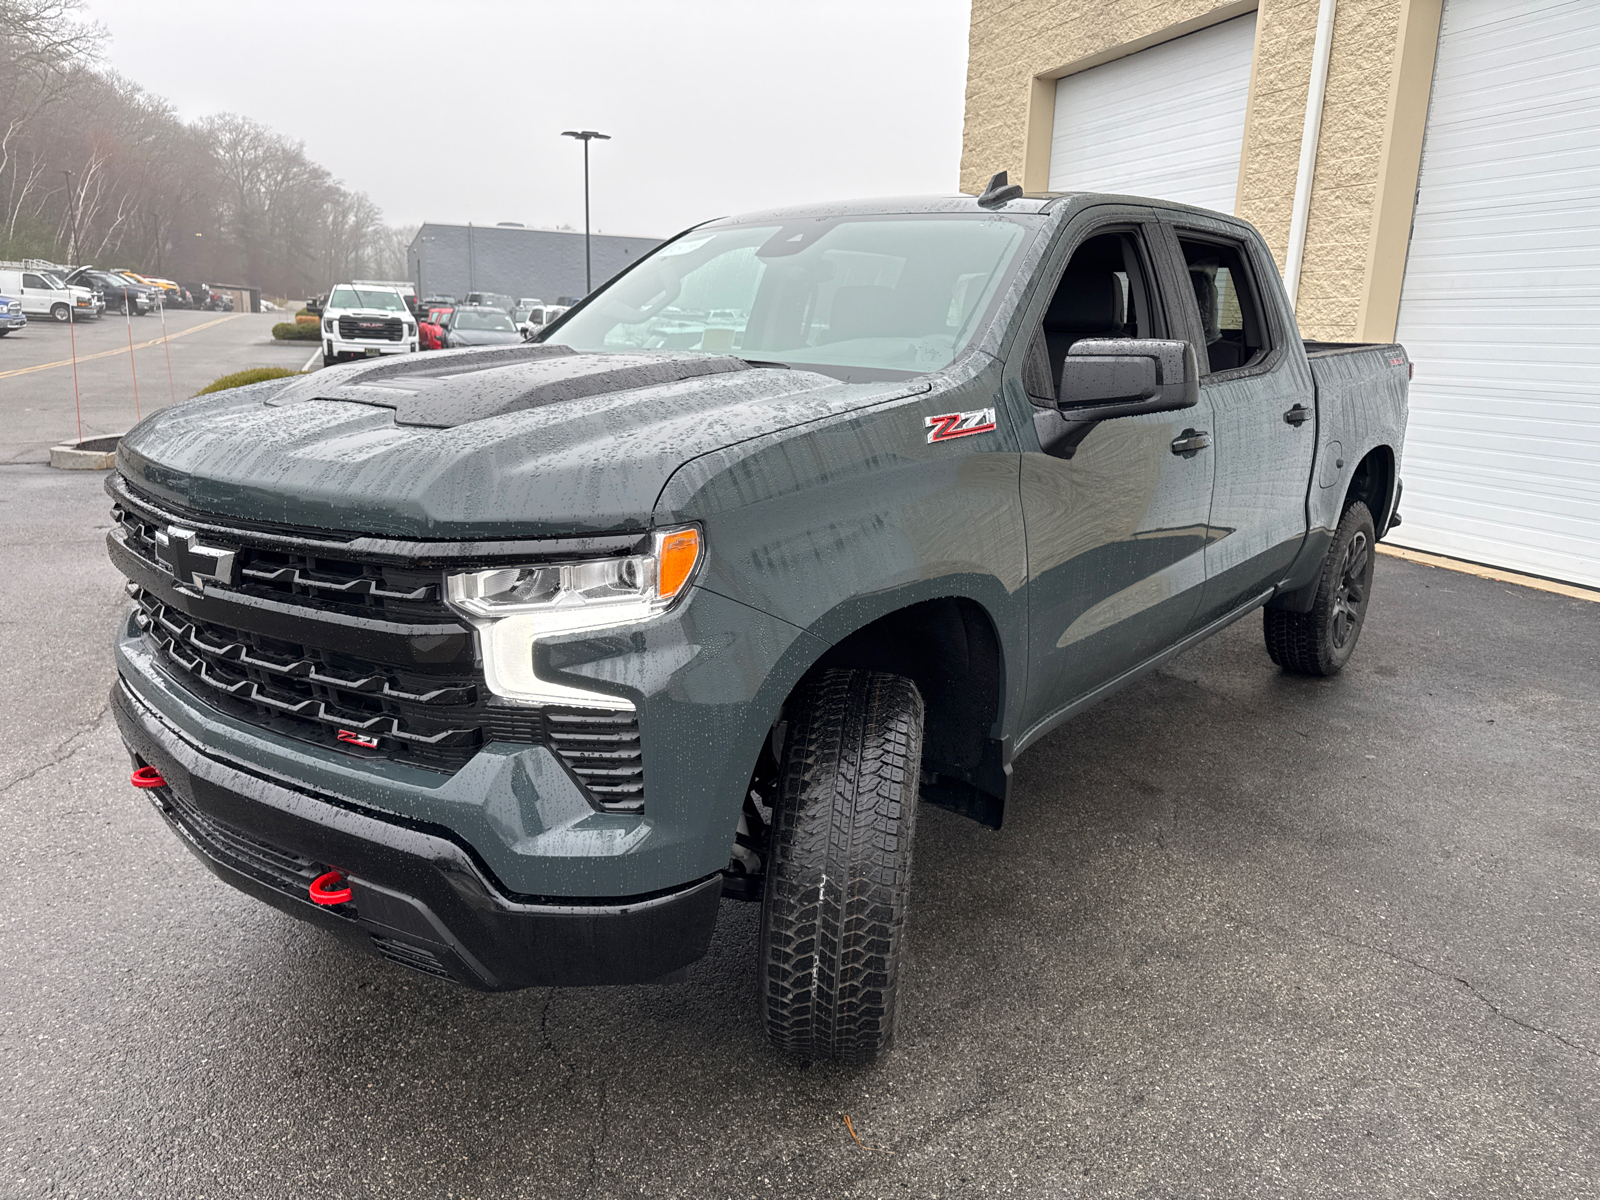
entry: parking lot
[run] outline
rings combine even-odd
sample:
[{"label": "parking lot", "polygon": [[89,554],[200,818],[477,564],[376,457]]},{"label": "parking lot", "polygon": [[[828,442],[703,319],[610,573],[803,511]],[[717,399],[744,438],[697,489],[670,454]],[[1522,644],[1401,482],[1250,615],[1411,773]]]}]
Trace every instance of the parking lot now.
[{"label": "parking lot", "polygon": [[235,314],[173,310],[165,315],[166,341],[159,313],[129,319],[114,313],[68,325],[40,318],[0,340],[0,410],[6,418],[0,429],[0,463],[46,461],[49,446],[76,438],[76,425],[72,349],[76,341],[78,394],[85,438],[121,434],[134,425],[136,416],[187,398],[221,375],[250,367],[271,366],[300,370],[316,347],[314,343],[273,341],[269,333],[274,322],[293,319],[290,313]]},{"label": "parking lot", "polygon": [[[0,1105],[0,1196],[63,1197],[1048,1196],[1140,1197],[1419,1196],[1582,1197],[1600,1195],[1600,824],[1593,787],[1600,756],[1600,605],[1386,558],[1354,663],[1332,682],[1292,678],[1271,667],[1253,617],[1067,725],[1020,758],[1006,827],[997,834],[925,806],[918,831],[909,984],[901,1045],[875,1070],[797,1064],[766,1048],[755,1013],[754,908],[726,902],[712,951],[683,985],[478,995],[366,957],[217,883],[126,784],[128,764],[106,710],[111,624],[124,601],[106,555],[103,476],[27,465],[32,425],[8,430],[0,482],[5,589],[0,822],[14,886],[0,917],[0,1052],[8,1085]],[[267,319],[242,316],[213,330],[259,337]],[[200,332],[172,344],[193,366],[208,343]],[[55,371],[0,380],[3,389],[61,380]]]}]

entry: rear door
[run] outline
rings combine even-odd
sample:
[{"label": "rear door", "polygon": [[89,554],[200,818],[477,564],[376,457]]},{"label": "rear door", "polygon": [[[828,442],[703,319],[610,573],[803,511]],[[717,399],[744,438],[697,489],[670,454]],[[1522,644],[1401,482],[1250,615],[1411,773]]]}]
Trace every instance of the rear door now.
[{"label": "rear door", "polygon": [[1216,476],[1210,513],[1212,539],[1205,551],[1207,582],[1197,624],[1207,624],[1280,582],[1292,564],[1307,531],[1307,495],[1316,442],[1315,390],[1296,327],[1279,305],[1273,265],[1263,245],[1228,223],[1197,218],[1169,226],[1177,263],[1186,276],[1180,306],[1200,366],[1202,404],[1209,408]]},{"label": "rear door", "polygon": [[1173,440],[1209,428],[1208,400],[1179,412],[1123,417],[1076,429],[1052,405],[1062,360],[1073,342],[1086,337],[1182,337],[1186,327],[1175,321],[1169,297],[1179,280],[1151,211],[1120,207],[1093,210],[1100,219],[1067,244],[1071,251],[1053,265],[1054,283],[1031,320],[1050,363],[1049,372],[1025,369],[1030,337],[1022,338],[1007,371],[1007,394],[1022,423],[1021,485],[1029,563],[1030,654],[1026,729],[1037,727],[1098,688],[1178,640],[1190,629],[1202,594],[1213,469],[1210,451],[1175,453]]}]

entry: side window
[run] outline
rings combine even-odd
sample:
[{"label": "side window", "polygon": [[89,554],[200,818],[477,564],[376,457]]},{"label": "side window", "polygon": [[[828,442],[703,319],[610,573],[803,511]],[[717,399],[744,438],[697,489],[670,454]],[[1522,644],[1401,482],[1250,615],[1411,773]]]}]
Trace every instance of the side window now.
[{"label": "side window", "polygon": [[1216,242],[1178,236],[1193,294],[1204,347],[1205,373],[1213,374],[1251,365],[1263,358],[1270,348],[1260,304],[1241,247],[1234,243]]},{"label": "side window", "polygon": [[33,274],[25,274],[23,277],[23,286],[26,288],[31,288],[43,290],[48,290],[47,286],[42,278]]},{"label": "side window", "polygon": [[1151,276],[1139,235],[1130,229],[1096,234],[1077,248],[1068,262],[1030,346],[1024,369],[1024,387],[1036,402],[1051,406],[1057,398],[1064,361],[1073,344],[1082,339],[1125,338],[1155,338],[1164,336],[1164,326],[1153,303]]}]

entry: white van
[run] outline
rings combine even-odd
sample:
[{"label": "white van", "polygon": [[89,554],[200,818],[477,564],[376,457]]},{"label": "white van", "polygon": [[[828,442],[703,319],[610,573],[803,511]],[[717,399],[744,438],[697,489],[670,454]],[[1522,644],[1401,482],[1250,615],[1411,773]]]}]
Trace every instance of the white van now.
[{"label": "white van", "polygon": [[30,316],[46,316],[63,323],[71,319],[79,301],[83,300],[81,316],[94,315],[92,294],[85,289],[72,289],[48,272],[28,268],[0,267],[0,293],[21,298],[23,312]]}]

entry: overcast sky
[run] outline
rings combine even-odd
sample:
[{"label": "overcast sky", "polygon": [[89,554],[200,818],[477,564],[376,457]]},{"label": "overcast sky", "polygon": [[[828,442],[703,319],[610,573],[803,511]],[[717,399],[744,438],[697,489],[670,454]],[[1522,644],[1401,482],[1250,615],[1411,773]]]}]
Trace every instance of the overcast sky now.
[{"label": "overcast sky", "polygon": [[591,174],[594,228],[616,234],[664,236],[696,221],[768,205],[822,199],[956,190],[959,161],[969,0],[571,0],[567,1],[378,0],[296,3],[291,0],[87,0],[86,11],[109,29],[108,65],[174,104],[185,119],[228,110],[253,117],[306,144],[308,154],[351,188],[369,193],[391,223],[519,221],[533,226],[583,225],[581,146],[560,131],[590,127],[614,139],[593,143]]}]

